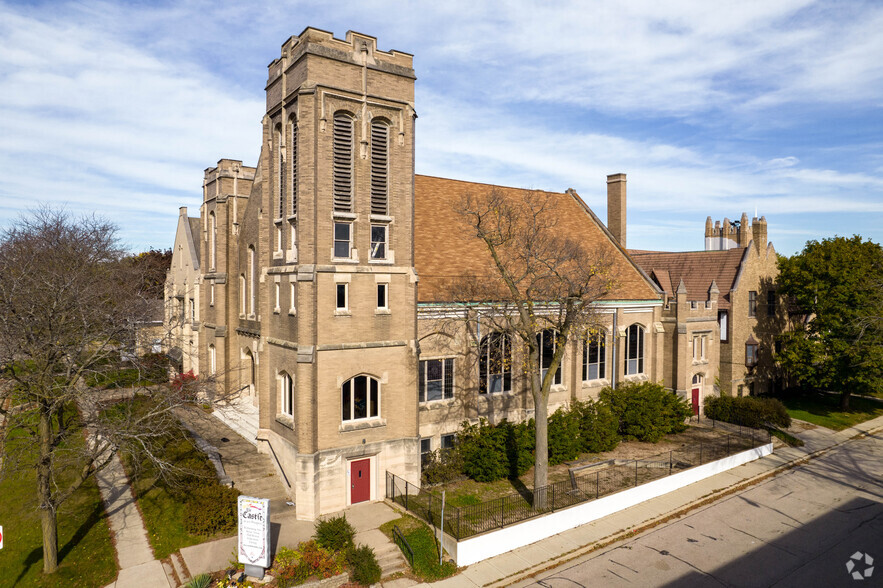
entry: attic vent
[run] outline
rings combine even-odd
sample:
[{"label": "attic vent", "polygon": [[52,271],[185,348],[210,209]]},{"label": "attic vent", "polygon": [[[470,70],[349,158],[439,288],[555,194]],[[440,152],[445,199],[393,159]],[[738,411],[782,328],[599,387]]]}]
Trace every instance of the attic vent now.
[{"label": "attic vent", "polygon": [[371,132],[371,214],[386,215],[388,211],[388,163],[389,141],[389,128],[387,124],[379,121],[372,123]]},{"label": "attic vent", "polygon": [[347,113],[339,112],[334,115],[333,130],[333,205],[335,211],[346,212],[352,212],[353,172],[353,120]]},{"label": "attic vent", "polygon": [[297,135],[297,123],[293,118],[290,125],[291,143],[290,162],[291,160],[291,188],[292,192],[291,199],[291,215],[293,216],[297,214]]}]

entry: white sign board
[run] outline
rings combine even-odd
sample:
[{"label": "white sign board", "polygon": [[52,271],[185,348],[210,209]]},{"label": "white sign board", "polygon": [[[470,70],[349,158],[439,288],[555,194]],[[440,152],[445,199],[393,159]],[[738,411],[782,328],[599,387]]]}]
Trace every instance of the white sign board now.
[{"label": "white sign board", "polygon": [[270,568],[270,509],[269,500],[243,496],[238,496],[238,562],[250,566],[265,568]]}]

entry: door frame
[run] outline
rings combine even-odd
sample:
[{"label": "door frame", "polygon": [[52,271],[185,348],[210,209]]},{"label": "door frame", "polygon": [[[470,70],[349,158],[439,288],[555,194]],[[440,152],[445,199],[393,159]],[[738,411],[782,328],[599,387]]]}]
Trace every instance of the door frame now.
[{"label": "door frame", "polygon": [[[346,484],[345,488],[346,492],[346,505],[360,504],[377,500],[376,493],[376,477],[377,473],[376,460],[376,455],[366,456],[361,456],[347,459],[345,471]],[[369,490],[368,499],[353,504],[352,497],[352,473],[353,465],[357,462],[364,461],[367,460],[369,469],[369,480],[368,478]]]}]

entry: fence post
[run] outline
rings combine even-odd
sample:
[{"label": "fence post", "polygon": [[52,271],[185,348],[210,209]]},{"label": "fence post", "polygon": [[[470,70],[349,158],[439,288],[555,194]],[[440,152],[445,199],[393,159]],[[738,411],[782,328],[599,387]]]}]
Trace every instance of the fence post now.
[{"label": "fence post", "polygon": [[638,483],[638,461],[636,458],[635,463],[635,487],[637,487]]},{"label": "fence post", "polygon": [[460,526],[462,507],[458,507],[457,510],[457,540],[459,541],[461,537],[461,524]]},{"label": "fence post", "polygon": [[727,437],[727,455],[730,455],[730,434],[728,434]]},{"label": "fence post", "polygon": [[599,496],[599,480],[600,470],[596,471],[596,500]]},{"label": "fence post", "polygon": [[551,511],[554,512],[555,508],[555,485],[552,485],[551,488],[552,499],[551,502]]},{"label": "fence post", "polygon": [[507,497],[503,496],[505,497],[501,497],[501,513],[500,528],[503,528],[504,524],[505,510],[505,498]]},{"label": "fence post", "polygon": [[669,475],[673,474],[672,473],[673,464],[673,460],[672,451],[670,451],[670,462]]},{"label": "fence post", "polygon": [[408,483],[406,480],[405,485],[405,507],[407,511],[408,509]]},{"label": "fence post", "polygon": [[700,456],[699,465],[702,465],[703,461],[703,444],[704,443],[700,442]]}]

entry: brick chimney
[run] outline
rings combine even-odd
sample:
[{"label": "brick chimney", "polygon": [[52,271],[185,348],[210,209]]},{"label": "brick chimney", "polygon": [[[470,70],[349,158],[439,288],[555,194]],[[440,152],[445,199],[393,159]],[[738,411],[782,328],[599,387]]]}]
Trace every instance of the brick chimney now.
[{"label": "brick chimney", "polygon": [[608,220],[607,226],[609,230],[617,240],[624,250],[626,247],[626,174],[622,173],[607,175]]}]

